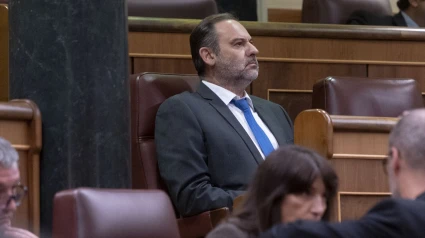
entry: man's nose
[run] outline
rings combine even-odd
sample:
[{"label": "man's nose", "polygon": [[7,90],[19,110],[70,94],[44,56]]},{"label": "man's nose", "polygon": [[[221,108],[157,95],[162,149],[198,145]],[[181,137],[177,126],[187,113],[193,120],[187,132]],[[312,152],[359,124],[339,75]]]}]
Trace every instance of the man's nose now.
[{"label": "man's nose", "polygon": [[248,53],[249,57],[251,55],[257,55],[259,52],[257,48],[251,43],[249,41],[248,45],[249,43],[249,49]]},{"label": "man's nose", "polygon": [[9,199],[11,200],[7,201],[9,202],[5,204],[5,210],[12,211],[12,212],[16,211],[17,207],[15,200],[12,198]]}]

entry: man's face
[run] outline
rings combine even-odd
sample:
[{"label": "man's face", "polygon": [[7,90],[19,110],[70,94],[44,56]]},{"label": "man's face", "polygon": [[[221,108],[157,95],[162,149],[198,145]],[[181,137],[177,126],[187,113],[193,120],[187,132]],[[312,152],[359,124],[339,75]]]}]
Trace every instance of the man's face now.
[{"label": "man's face", "polygon": [[[425,0],[409,0],[410,4],[409,10],[410,9],[412,9],[418,14],[424,18],[425,18]],[[422,25],[421,27],[423,27]]]},{"label": "man's face", "polygon": [[220,50],[216,57],[215,65],[213,67],[214,74],[222,79],[225,79],[234,84],[249,84],[258,77],[259,68],[256,56],[258,52],[257,48],[254,46],[250,35],[244,27],[239,22],[232,20],[228,20],[217,23],[215,26],[219,46]]},{"label": "man's face", "polygon": [[419,0],[418,3],[418,8],[423,18],[425,18],[425,0]]},{"label": "man's face", "polygon": [[6,207],[7,201],[12,194],[12,187],[20,183],[20,175],[19,170],[17,166],[13,166],[7,169],[0,166],[0,227],[6,225],[10,225],[10,221],[16,209],[16,205],[13,199]]}]

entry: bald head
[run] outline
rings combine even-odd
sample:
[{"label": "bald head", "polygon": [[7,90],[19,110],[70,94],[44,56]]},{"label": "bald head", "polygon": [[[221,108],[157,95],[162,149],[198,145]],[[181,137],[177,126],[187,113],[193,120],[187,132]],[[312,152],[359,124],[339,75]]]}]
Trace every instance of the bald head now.
[{"label": "bald head", "polygon": [[399,150],[401,158],[406,160],[409,167],[413,169],[422,170],[425,174],[425,145],[424,147],[425,139],[425,109],[417,109],[408,112],[403,116],[393,129],[390,135],[389,140],[389,144],[390,148],[394,147]]}]

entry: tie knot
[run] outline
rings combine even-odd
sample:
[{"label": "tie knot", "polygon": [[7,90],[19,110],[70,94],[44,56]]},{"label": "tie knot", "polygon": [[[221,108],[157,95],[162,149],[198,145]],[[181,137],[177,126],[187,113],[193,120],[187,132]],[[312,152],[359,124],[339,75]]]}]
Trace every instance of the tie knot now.
[{"label": "tie knot", "polygon": [[247,98],[242,98],[244,99],[237,100],[233,99],[232,102],[233,104],[241,110],[243,111],[250,110],[249,104],[248,103],[246,99]]}]

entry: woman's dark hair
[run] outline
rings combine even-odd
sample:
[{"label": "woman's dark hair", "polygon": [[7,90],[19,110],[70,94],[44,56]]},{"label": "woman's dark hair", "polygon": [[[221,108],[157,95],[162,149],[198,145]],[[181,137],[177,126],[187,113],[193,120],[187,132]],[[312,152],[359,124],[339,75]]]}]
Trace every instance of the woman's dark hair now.
[{"label": "woman's dark hair", "polygon": [[205,72],[205,64],[199,53],[200,48],[205,47],[211,48],[214,53],[218,54],[220,50],[219,46],[216,32],[215,28],[215,24],[227,20],[238,20],[234,16],[228,13],[224,13],[220,14],[210,15],[200,22],[200,24],[195,27],[190,36],[190,44],[192,59],[199,76],[204,76]]},{"label": "woman's dark hair", "polygon": [[[321,178],[325,186],[327,202],[328,207],[337,190],[338,184],[338,179],[336,173],[326,159],[315,152],[309,149],[294,145],[290,145],[281,147],[269,155],[263,163],[259,166],[255,176],[245,196],[242,206],[227,220],[248,233],[255,234],[268,229],[281,222],[281,204],[286,195],[291,194],[299,194],[310,191],[312,185],[317,178]],[[322,219],[326,220],[329,219],[329,209],[327,209]]]},{"label": "woman's dark hair", "polygon": [[407,10],[405,9],[409,8],[410,5],[409,0],[399,0],[397,3],[398,8],[402,11]]}]

